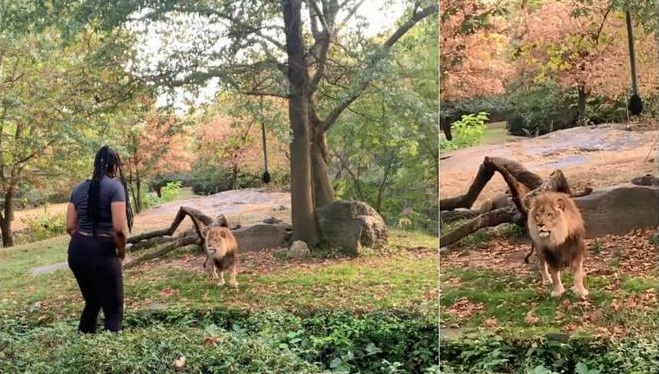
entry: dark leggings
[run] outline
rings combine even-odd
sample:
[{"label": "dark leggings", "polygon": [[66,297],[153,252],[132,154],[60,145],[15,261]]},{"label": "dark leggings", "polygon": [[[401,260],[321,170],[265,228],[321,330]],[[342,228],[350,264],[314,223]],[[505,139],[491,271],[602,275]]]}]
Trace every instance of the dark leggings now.
[{"label": "dark leggings", "polygon": [[95,333],[99,311],[102,307],[105,318],[104,329],[115,332],[120,330],[123,317],[123,291],[122,270],[120,261],[116,254],[115,243],[112,238],[98,236],[95,238],[75,233],[70,242],[68,252],[68,264],[74,274],[85,302],[85,306],[80,317],[79,330],[84,333]]}]

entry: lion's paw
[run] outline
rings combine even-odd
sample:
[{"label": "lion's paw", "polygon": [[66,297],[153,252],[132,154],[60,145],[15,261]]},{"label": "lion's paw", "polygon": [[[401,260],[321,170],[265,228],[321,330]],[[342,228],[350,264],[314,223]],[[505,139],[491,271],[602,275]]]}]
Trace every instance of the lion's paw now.
[{"label": "lion's paw", "polygon": [[551,296],[554,297],[560,297],[564,292],[564,290],[554,290],[551,292]]},{"label": "lion's paw", "polygon": [[584,289],[574,288],[573,289],[573,293],[574,291],[575,295],[582,299],[586,298],[587,297],[589,293],[587,289],[583,288]]}]

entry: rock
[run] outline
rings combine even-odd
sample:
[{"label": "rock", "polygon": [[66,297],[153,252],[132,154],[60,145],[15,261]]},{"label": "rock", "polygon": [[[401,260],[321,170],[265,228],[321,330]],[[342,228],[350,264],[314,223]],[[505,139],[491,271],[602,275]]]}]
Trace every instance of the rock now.
[{"label": "rock", "polygon": [[588,195],[580,197],[574,199],[581,212],[585,222],[587,238],[595,238],[604,236],[608,234],[623,235],[637,229],[659,226],[659,191],[658,187],[638,186],[630,184],[623,184],[596,191]]},{"label": "rock", "polygon": [[283,221],[278,219],[274,217],[269,217],[271,218],[264,219],[262,222],[270,224],[277,224],[283,222]]},{"label": "rock", "polygon": [[288,206],[281,204],[277,205],[275,205],[272,209],[276,211],[281,211],[288,210],[289,208]]},{"label": "rock", "polygon": [[263,223],[280,225],[284,226],[286,229],[287,230],[292,230],[292,225],[274,217],[270,217],[262,221]]},{"label": "rock", "polygon": [[239,251],[251,251],[272,248],[288,247],[290,243],[291,234],[288,228],[291,225],[285,224],[278,224],[256,223],[256,224],[243,227],[232,231],[238,243]]},{"label": "rock", "polygon": [[636,177],[631,180],[631,183],[635,185],[644,186],[655,186],[659,185],[659,178],[650,174],[646,174],[646,175]]},{"label": "rock", "polygon": [[303,258],[310,257],[311,253],[306,243],[298,240],[299,241],[294,241],[287,253],[289,257],[294,258]]},{"label": "rock", "polygon": [[387,244],[387,228],[382,218],[374,209],[364,202],[356,201],[336,201],[318,209],[318,216],[320,228],[324,238],[328,241],[331,247],[341,250],[346,254],[357,257],[359,248],[362,246],[378,249]]}]

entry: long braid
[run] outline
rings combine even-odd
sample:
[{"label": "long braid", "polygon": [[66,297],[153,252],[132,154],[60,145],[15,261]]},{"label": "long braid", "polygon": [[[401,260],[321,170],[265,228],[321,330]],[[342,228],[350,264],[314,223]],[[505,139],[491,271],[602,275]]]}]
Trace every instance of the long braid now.
[{"label": "long braid", "polygon": [[91,182],[88,191],[87,199],[88,204],[87,209],[87,214],[91,219],[93,223],[93,236],[96,237],[96,227],[100,217],[100,191],[101,181],[107,169],[108,153],[108,146],[103,146],[96,155],[94,163],[94,170]]}]

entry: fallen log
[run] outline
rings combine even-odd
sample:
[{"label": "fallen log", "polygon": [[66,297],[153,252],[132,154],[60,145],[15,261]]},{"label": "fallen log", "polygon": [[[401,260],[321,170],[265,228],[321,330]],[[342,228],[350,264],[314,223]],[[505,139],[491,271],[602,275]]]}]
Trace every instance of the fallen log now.
[{"label": "fallen log", "polygon": [[[190,216],[195,223],[194,219],[196,219],[208,226],[213,223],[213,219],[197,209],[189,207],[180,207],[179,212],[178,212],[169,228],[158,230],[148,232],[129,237],[127,241],[129,243],[134,244],[143,240],[157,237],[168,236],[172,236],[178,227],[185,218],[186,216]],[[218,224],[226,223],[226,219],[222,214],[218,218]]]},{"label": "fallen log", "polygon": [[466,222],[447,234],[440,237],[440,248],[454,243],[472,233],[482,228],[495,226],[509,222],[515,223],[523,225],[523,220],[519,211],[513,206],[509,207],[501,208],[481,214],[475,218]]},{"label": "fallen log", "polygon": [[[470,208],[473,204],[482,190],[496,172],[500,173],[508,186],[514,206],[496,209],[488,212],[484,212],[472,219],[464,223],[454,230],[440,237],[440,247],[444,247],[457,241],[476,231],[486,227],[492,227],[504,223],[513,223],[526,228],[526,219],[528,212],[522,201],[527,196],[531,196],[541,191],[551,191],[562,192],[573,196],[585,196],[591,193],[592,189],[588,188],[575,194],[570,188],[566,178],[561,170],[556,170],[549,175],[548,179],[544,180],[536,174],[531,172],[518,162],[502,158],[490,157],[485,157],[483,163],[480,167],[478,172],[467,193],[457,197],[440,200],[440,211],[449,211],[459,208]],[[439,212],[441,217],[444,212]]]},{"label": "fallen log", "polygon": [[529,191],[538,188],[543,182],[542,178],[536,174],[531,172],[519,163],[515,161],[497,157],[488,157],[486,156],[478,171],[478,172],[467,193],[460,196],[440,200],[440,211],[461,208],[470,209],[480,193],[485,186],[493,176],[495,172],[499,172],[504,178],[513,195],[513,200],[516,206],[519,206],[520,186],[524,186]]},{"label": "fallen log", "polygon": [[471,210],[450,210],[446,211],[440,211],[440,220],[442,224],[448,224],[457,221],[466,219],[470,219],[476,217],[482,213],[481,211]]},{"label": "fallen log", "polygon": [[178,238],[172,242],[165,245],[157,251],[150,253],[144,255],[131,261],[124,264],[124,269],[128,269],[133,267],[146,261],[160,257],[178,248],[192,244],[201,244],[202,240],[199,236],[195,234]]}]

